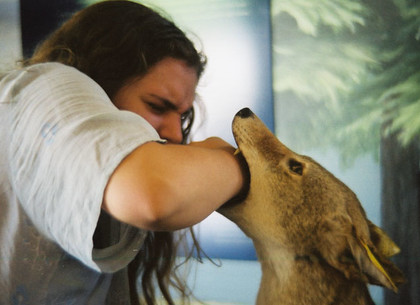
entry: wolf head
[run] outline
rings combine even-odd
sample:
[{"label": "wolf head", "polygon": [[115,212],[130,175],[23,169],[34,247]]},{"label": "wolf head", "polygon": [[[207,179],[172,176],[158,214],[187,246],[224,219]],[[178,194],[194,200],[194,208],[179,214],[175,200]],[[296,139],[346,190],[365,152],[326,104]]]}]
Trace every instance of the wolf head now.
[{"label": "wolf head", "polygon": [[355,194],[345,185],[312,159],[295,153],[281,143],[251,110],[245,108],[237,113],[232,124],[233,134],[239,150],[248,164],[250,175],[250,187],[246,198],[241,203],[224,205],[219,212],[234,222],[256,243],[261,244],[268,248],[273,247],[282,248],[293,253],[298,257],[316,256],[344,274],[346,278],[384,286],[395,291],[398,285],[403,282],[403,275],[393,263],[387,259],[400,250],[381,229],[369,221]]}]

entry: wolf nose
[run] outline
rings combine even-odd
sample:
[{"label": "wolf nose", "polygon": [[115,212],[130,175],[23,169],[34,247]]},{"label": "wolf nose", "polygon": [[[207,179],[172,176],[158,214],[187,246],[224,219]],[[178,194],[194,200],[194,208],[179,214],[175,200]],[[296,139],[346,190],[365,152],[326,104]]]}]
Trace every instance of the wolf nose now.
[{"label": "wolf nose", "polygon": [[236,116],[238,116],[242,118],[247,118],[253,115],[253,112],[248,108],[245,108],[241,109],[241,110],[237,112]]}]

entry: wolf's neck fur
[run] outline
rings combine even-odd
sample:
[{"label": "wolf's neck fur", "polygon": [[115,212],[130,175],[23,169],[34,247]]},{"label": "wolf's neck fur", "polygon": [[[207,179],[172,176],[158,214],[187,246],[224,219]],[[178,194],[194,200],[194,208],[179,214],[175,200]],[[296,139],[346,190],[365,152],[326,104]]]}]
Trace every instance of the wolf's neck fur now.
[{"label": "wolf's neck fur", "polygon": [[299,256],[281,248],[265,247],[262,245],[254,242],[262,270],[262,277],[257,300],[257,305],[271,305],[275,304],[288,305],[327,305],[331,304],[338,305],[370,305],[374,304],[364,283],[348,280],[343,275],[314,256]]}]

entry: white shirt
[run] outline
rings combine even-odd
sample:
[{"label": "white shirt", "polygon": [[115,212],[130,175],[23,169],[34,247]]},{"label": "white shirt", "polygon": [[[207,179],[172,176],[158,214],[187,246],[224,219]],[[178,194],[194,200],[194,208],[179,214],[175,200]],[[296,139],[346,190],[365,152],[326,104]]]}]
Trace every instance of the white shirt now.
[{"label": "white shirt", "polygon": [[[112,299],[118,299],[118,304],[128,304],[127,288],[124,279],[124,269],[141,248],[146,232],[115,221],[113,227],[116,233],[112,245],[103,249],[95,249],[92,238],[100,215],[104,189],[110,176],[121,161],[138,146],[148,141],[160,141],[158,134],[144,119],[134,113],[118,110],[99,85],[76,69],[57,63],[44,63],[15,71],[0,79],[0,304],[113,304]],[[112,274],[118,272],[120,280],[112,282]],[[115,282],[124,287],[114,287]]]}]

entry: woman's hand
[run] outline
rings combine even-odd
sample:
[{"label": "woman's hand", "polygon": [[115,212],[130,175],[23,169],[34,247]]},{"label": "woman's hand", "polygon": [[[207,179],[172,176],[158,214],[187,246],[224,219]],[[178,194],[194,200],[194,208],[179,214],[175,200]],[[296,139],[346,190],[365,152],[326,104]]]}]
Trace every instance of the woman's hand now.
[{"label": "woman's hand", "polygon": [[200,222],[226,202],[237,195],[247,183],[246,171],[240,157],[234,155],[235,148],[220,138],[213,137],[200,142],[194,142],[188,145],[162,144],[155,142],[145,143],[130,154],[117,168],[108,183],[104,196],[103,207],[106,211],[119,220],[147,230],[174,230],[184,228]]}]

